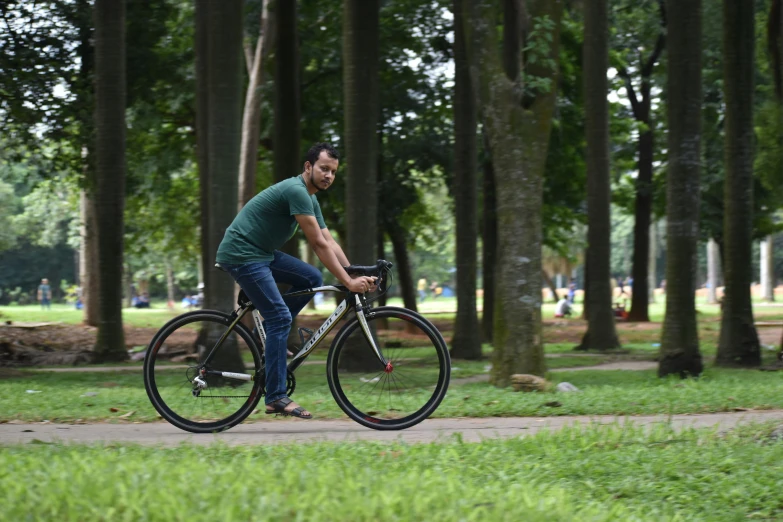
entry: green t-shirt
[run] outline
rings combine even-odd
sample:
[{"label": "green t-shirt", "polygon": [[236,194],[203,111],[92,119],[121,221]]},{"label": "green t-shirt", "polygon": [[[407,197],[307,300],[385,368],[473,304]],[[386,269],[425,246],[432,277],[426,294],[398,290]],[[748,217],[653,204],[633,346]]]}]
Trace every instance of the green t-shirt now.
[{"label": "green t-shirt", "polygon": [[240,211],[226,231],[217,251],[217,263],[242,264],[251,262],[270,261],[274,258],[273,253],[292,237],[297,227],[296,215],[306,215],[315,217],[321,229],[327,228],[325,224],[319,204],[315,195],[310,195],[301,176],[297,176],[278,183],[262,191],[249,201]]}]

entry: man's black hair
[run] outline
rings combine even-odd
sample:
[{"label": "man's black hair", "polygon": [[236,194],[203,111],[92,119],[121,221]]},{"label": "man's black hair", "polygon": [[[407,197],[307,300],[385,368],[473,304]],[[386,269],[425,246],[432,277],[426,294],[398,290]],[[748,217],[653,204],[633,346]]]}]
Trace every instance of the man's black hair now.
[{"label": "man's black hair", "polygon": [[313,167],[320,156],[321,151],[326,151],[329,157],[333,159],[339,160],[339,156],[337,151],[331,144],[324,142],[314,144],[308,151],[306,155],[306,161],[310,163]]}]

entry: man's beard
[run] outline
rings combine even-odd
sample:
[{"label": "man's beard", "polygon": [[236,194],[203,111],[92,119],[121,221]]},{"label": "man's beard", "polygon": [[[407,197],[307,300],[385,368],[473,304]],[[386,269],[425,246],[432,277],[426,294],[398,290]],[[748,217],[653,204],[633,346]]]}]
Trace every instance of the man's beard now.
[{"label": "man's beard", "polygon": [[318,192],[323,191],[325,191],[329,188],[322,188],[317,184],[315,182],[314,177],[314,173],[311,169],[311,177],[310,182],[313,187],[315,187]]}]

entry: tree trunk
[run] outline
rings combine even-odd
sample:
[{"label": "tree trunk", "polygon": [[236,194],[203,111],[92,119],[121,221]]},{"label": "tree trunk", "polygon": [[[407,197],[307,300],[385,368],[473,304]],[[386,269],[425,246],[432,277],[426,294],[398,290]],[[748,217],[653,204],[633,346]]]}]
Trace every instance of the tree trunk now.
[{"label": "tree trunk", "polygon": [[[205,289],[206,308],[228,311],[234,307],[234,283],[231,277],[214,267],[215,254],[226,230],[235,217],[237,206],[237,193],[242,116],[241,108],[242,66],[242,16],[243,2],[239,0],[224,0],[210,3],[207,23],[208,55],[207,67],[208,103],[208,117],[209,126],[207,132],[208,145],[209,201],[209,248],[208,252],[209,284]],[[232,371],[244,371],[244,364],[237,350],[220,350],[214,360],[215,364]]]},{"label": "tree trunk", "polygon": [[760,345],[754,323],[750,291],[753,206],[753,150],[754,142],[753,119],[754,62],[754,3],[741,0],[724,0],[723,33],[725,122],[724,245],[725,292],[720,336],[716,360],[717,366],[755,367],[761,363]]},{"label": "tree trunk", "polygon": [[[376,252],[378,213],[377,204],[377,151],[378,143],[376,132],[379,110],[379,21],[380,5],[379,0],[343,0],[343,93],[345,156],[348,164],[345,187],[346,256],[354,264],[370,264]],[[371,351],[363,347],[350,347],[346,361],[349,370],[368,370],[376,367],[378,363]]]},{"label": "tree trunk", "polygon": [[657,287],[657,265],[658,243],[657,224],[653,221],[650,226],[650,240],[648,272],[648,283],[649,303],[652,304],[656,302],[655,294],[655,290]]},{"label": "tree trunk", "polygon": [[542,276],[552,295],[552,300],[556,305],[559,300],[558,298],[557,289],[552,279],[545,270],[542,270]]},{"label": "tree trunk", "polygon": [[96,189],[95,196],[98,239],[98,265],[100,318],[94,351],[98,360],[107,361],[117,361],[127,359],[122,319],[122,276],[124,225],[123,221],[125,178],[125,115],[126,93],[125,56],[125,3],[106,0],[96,0],[94,9],[95,23],[95,118],[96,140]]},{"label": "tree trunk", "polygon": [[454,334],[452,341],[452,357],[464,359],[478,359],[482,358],[481,334],[479,327],[476,305],[477,241],[478,226],[477,219],[477,155],[476,138],[477,122],[475,102],[471,87],[470,73],[466,55],[461,4],[463,0],[454,0],[454,49],[455,61],[454,124],[455,139],[454,148],[454,183],[456,224],[457,310]]},{"label": "tree trunk", "polygon": [[701,0],[683,0],[669,3],[669,39],[668,110],[669,134],[668,139],[669,161],[667,177],[667,220],[666,311],[663,325],[658,373],[661,377],[673,374],[683,377],[701,375],[703,367],[699,346],[695,301],[699,223],[699,184],[701,153]]},{"label": "tree trunk", "polygon": [[240,209],[256,195],[256,178],[259,140],[261,123],[260,119],[262,92],[262,87],[264,82],[263,67],[269,48],[269,31],[268,0],[262,0],[261,28],[249,72],[249,81],[246,94],[243,114],[239,177],[238,184],[238,204]]},{"label": "tree trunk", "polygon": [[[377,259],[386,259],[385,242],[385,238],[383,229],[380,225],[378,228],[377,249]],[[389,326],[389,319],[385,317],[377,320],[376,329],[384,330],[388,330]],[[377,306],[387,306],[387,295],[383,295],[379,298]],[[379,166],[379,176],[381,172],[381,154],[379,154]]]},{"label": "tree trunk", "polygon": [[173,306],[175,299],[175,285],[174,280],[173,269],[170,261],[166,261],[166,270],[167,292],[167,306]]},{"label": "tree trunk", "polygon": [[641,89],[641,101],[637,97],[629,73],[622,67],[619,72],[626,79],[626,88],[635,119],[645,125],[646,130],[640,134],[638,145],[638,168],[639,172],[636,182],[634,241],[632,276],[633,280],[631,309],[628,317],[628,321],[648,322],[650,295],[648,288],[650,233],[651,214],[653,199],[653,183],[654,135],[651,120],[651,78],[655,67],[665,46],[666,19],[663,2],[660,3],[662,27],[655,46],[648,57],[640,63]]},{"label": "tree trunk", "polygon": [[708,241],[707,245],[708,285],[707,300],[708,304],[717,304],[718,302],[717,296],[718,276],[720,257],[718,246],[714,239],[710,238]]},{"label": "tree trunk", "polygon": [[[305,245],[305,250],[304,248],[305,256],[305,261],[309,264],[317,267],[317,261],[315,253],[309,245]],[[316,306],[315,299],[311,299],[306,307],[312,310],[316,310]]]},{"label": "tree trunk", "polygon": [[209,87],[208,76],[209,36],[208,31],[210,0],[195,0],[195,39],[194,44],[195,52],[196,86],[196,138],[197,160],[199,175],[200,211],[200,245],[199,282],[203,283],[206,289],[212,285],[210,279],[215,252],[211,251],[209,235],[209,216],[210,212],[209,189],[210,184],[209,177]]},{"label": "tree trunk", "polygon": [[404,230],[397,225],[393,225],[389,228],[388,233],[392,246],[396,262],[397,273],[399,277],[399,284],[403,299],[404,307],[412,310],[417,311],[415,284],[413,274],[410,267],[410,262]]},{"label": "tree trunk", "polygon": [[97,223],[95,219],[95,213],[94,204],[88,195],[87,191],[83,190],[80,197],[81,227],[81,235],[80,276],[84,314],[84,324],[91,326],[98,326],[100,318],[98,265],[97,240]]},{"label": "tree trunk", "polygon": [[483,293],[482,326],[483,338],[485,342],[493,344],[496,260],[497,242],[497,225],[494,171],[488,139],[485,131],[483,132],[485,156],[483,167],[483,221],[482,226],[483,230],[482,257]]},{"label": "tree trunk", "polygon": [[125,301],[125,308],[132,308],[133,290],[134,288],[132,276],[132,271],[129,263],[126,262],[123,273],[123,286],[127,292],[127,295]]},{"label": "tree trunk", "polygon": [[769,235],[761,243],[761,260],[760,258],[761,274],[762,297],[765,302],[775,302],[774,293],[775,284],[774,263],[774,236]]},{"label": "tree trunk", "polygon": [[[545,28],[547,45],[542,57],[534,63],[525,63],[525,76],[549,80],[548,86],[519,89],[523,76],[509,81],[497,50],[495,32],[497,16],[495,1],[478,0],[466,3],[465,31],[473,85],[480,101],[484,121],[491,147],[496,175],[497,199],[498,246],[493,363],[489,382],[500,387],[508,386],[512,374],[521,373],[543,375],[546,370],[541,333],[541,275],[543,175],[556,97],[557,61],[563,3],[558,0],[536,3],[530,19],[537,20],[548,19],[552,26]],[[521,92],[525,93],[521,101],[516,94]]]},{"label": "tree trunk", "polygon": [[610,210],[611,205],[609,164],[607,82],[606,72],[608,67],[608,11],[607,0],[587,0],[585,4],[585,17],[583,59],[585,108],[588,226],[588,246],[586,261],[590,268],[587,274],[589,291],[586,296],[588,327],[581,344],[577,349],[602,351],[619,348],[612,305],[612,292],[610,284],[610,233],[611,229]]},{"label": "tree trunk", "polygon": [[[652,183],[654,140],[652,129],[640,134],[639,143],[639,172],[636,182],[636,191],[634,237],[633,262],[632,275],[633,281],[631,307],[627,321],[642,322],[649,322],[649,308],[648,271],[650,252],[650,229],[653,189]],[[650,93],[647,87],[642,105],[648,114],[646,124],[650,125],[649,117]]]},{"label": "tree trunk", "polygon": [[[276,0],[274,4],[275,40],[274,76],[275,89],[274,94],[274,162],[273,166],[275,182],[283,181],[302,172],[304,163],[300,163],[300,119],[301,115],[300,100],[298,32],[297,27],[297,3],[285,0]],[[286,245],[286,252],[298,257],[298,247],[295,251],[292,245]]]},{"label": "tree trunk", "polygon": [[[274,101],[274,156],[273,165],[275,182],[283,181],[302,172],[300,153],[301,134],[300,129],[301,108],[300,101],[298,30],[297,25],[297,3],[284,0],[275,0],[273,14],[276,29],[274,33],[275,44],[274,77],[275,90]],[[287,342],[289,350],[293,351],[298,349],[299,340],[297,319],[293,318]],[[282,251],[297,258],[300,256],[299,245],[299,238],[296,234],[283,246]]]}]

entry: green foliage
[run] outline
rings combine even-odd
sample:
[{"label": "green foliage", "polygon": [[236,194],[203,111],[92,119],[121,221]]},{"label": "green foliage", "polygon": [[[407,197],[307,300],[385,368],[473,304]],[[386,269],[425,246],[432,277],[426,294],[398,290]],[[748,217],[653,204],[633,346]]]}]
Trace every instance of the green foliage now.
[{"label": "green foliage", "polygon": [[574,258],[574,248],[581,246],[581,242],[574,240],[575,225],[586,222],[584,199],[586,194],[585,139],[583,92],[581,71],[582,23],[570,12],[563,17],[560,39],[560,55],[557,105],[552,127],[544,176],[542,221],[545,246],[568,258]]},{"label": "green foliage", "polygon": [[[532,28],[526,39],[526,44],[523,50],[527,64],[534,65],[540,65],[543,70],[550,71],[554,70],[557,66],[556,62],[550,57],[556,23],[548,16],[541,16],[532,20]],[[524,95],[532,97],[548,93],[552,88],[552,78],[530,74],[523,70],[523,78],[525,90]]]},{"label": "green foliage", "polygon": [[[74,281],[75,273],[74,253],[72,249],[62,244],[51,247],[32,245],[22,237],[14,248],[0,252],[0,293],[0,304],[6,304],[13,301],[23,304],[36,302],[36,291],[41,279],[47,277],[52,283],[53,298],[56,300],[62,297],[62,293],[57,287],[56,282],[61,280]],[[14,292],[18,288],[15,298],[8,293]]]}]

